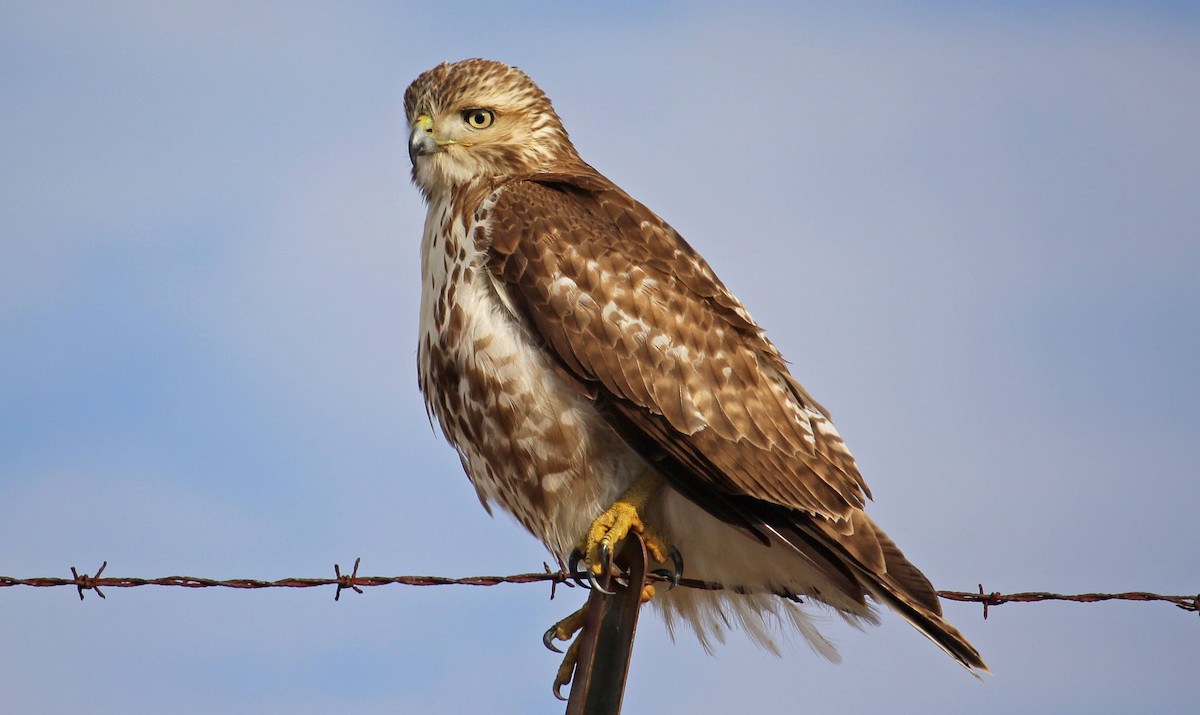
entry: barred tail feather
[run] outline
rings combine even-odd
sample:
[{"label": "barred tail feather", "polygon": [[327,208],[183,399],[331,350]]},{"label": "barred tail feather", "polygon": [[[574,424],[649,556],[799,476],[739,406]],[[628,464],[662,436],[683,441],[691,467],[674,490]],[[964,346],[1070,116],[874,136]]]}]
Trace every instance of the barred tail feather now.
[{"label": "barred tail feather", "polygon": [[[823,545],[843,552],[842,564],[850,568],[860,586],[876,601],[889,607],[974,675],[990,671],[978,652],[956,628],[943,619],[940,600],[934,587],[920,570],[907,560],[895,543],[863,512],[856,512],[850,520],[853,526],[848,532],[839,534],[840,538],[831,539],[831,530],[816,522],[801,526],[795,531],[807,537],[810,544],[815,540]],[[875,564],[868,565],[850,554],[865,551],[879,555]],[[868,542],[868,548],[856,542]]]}]

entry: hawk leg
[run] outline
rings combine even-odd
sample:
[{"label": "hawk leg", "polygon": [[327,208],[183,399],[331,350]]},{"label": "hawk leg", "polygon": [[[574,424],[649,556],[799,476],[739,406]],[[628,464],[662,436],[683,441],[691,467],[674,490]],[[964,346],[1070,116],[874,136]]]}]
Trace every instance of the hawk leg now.
[{"label": "hawk leg", "polygon": [[[679,583],[683,569],[683,561],[678,551],[645,525],[641,517],[647,503],[659,490],[665,481],[659,474],[645,473],[610,507],[593,522],[569,558],[568,570],[579,578],[577,568],[580,561],[585,561],[584,570],[592,588],[606,594],[614,595],[602,587],[595,577],[607,573],[612,567],[612,558],[630,532],[641,534],[647,555],[660,563],[672,562],[675,570],[657,569],[652,572],[667,580],[669,590]],[[560,692],[562,686],[571,682],[578,664],[581,640],[578,633],[584,628],[586,605],[550,627],[543,636],[543,643],[551,651],[562,652],[553,641],[571,642],[557,671],[553,686],[555,696],[565,701]],[[641,586],[640,602],[644,604],[653,598],[656,590],[652,584],[646,583]]]},{"label": "hawk leg", "polygon": [[595,575],[600,575],[610,568],[613,555],[622,540],[632,531],[642,534],[649,557],[664,564],[669,556],[678,563],[677,553],[643,523],[641,516],[647,503],[659,490],[665,482],[661,476],[652,472],[648,472],[637,479],[633,485],[611,506],[595,519],[577,547],[582,556],[588,570]]}]

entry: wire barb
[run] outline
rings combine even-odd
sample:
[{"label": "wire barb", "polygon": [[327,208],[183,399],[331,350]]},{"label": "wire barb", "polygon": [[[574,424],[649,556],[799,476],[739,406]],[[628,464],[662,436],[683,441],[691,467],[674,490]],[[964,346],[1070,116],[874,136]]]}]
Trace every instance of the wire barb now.
[{"label": "wire barb", "polygon": [[340,596],[343,590],[348,588],[360,594],[363,593],[362,589],[357,585],[358,571],[362,557],[357,557],[353,566],[352,573],[344,576],[341,572],[338,564],[334,564],[335,573],[337,584],[337,589],[335,593],[335,602],[340,600]]},{"label": "wire barb", "polygon": [[550,601],[555,599],[557,586],[561,584],[573,589],[575,586],[570,580],[566,566],[559,557],[558,561],[559,571],[557,572],[552,571],[547,562],[543,561],[544,574],[549,577],[550,585]]},{"label": "wire barb", "polygon": [[75,566],[71,566],[70,569],[73,577],[72,582],[76,587],[81,601],[85,599],[84,592],[85,589],[95,590],[96,594],[102,599],[106,598],[105,594],[99,589],[99,582],[102,581],[101,576],[108,562],[104,561],[97,571],[95,577],[86,574],[79,574]]}]

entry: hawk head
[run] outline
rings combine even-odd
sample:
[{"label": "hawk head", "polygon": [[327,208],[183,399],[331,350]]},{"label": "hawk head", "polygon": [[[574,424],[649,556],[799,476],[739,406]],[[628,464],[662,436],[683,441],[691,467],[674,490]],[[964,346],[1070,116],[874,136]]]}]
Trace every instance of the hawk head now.
[{"label": "hawk head", "polygon": [[409,151],[413,166],[412,178],[428,200],[461,185],[481,179],[503,179],[543,171],[580,160],[548,98],[523,71],[492,60],[470,59],[454,63],[443,63],[421,74],[407,89],[404,96],[405,111],[410,128]]}]

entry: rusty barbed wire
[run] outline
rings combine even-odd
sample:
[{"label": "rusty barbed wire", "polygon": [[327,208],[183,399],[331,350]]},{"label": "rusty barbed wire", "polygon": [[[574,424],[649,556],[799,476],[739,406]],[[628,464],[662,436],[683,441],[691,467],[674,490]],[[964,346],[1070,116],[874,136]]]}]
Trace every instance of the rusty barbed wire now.
[{"label": "rusty barbed wire", "polygon": [[1067,595],[1048,592],[1026,592],[1003,594],[997,592],[985,593],[983,585],[979,584],[977,592],[938,591],[939,597],[946,600],[981,603],[983,607],[983,619],[987,619],[990,607],[1001,605],[1007,603],[1024,603],[1054,601],[1063,601],[1081,603],[1093,603],[1116,600],[1140,602],[1163,602],[1170,603],[1183,610],[1191,612],[1200,612],[1200,594],[1193,596],[1184,596],[1164,595],[1143,591],[1116,593],[1088,593]]},{"label": "rusty barbed wire", "polygon": [[467,585],[480,586],[493,586],[505,583],[519,584],[541,582],[565,583],[570,579],[566,573],[553,571],[545,564],[545,571],[504,576],[475,576],[458,578],[410,575],[385,577],[379,576],[360,576],[357,572],[361,559],[357,559],[351,574],[342,574],[339,564],[334,564],[334,578],[286,578],[274,580],[239,578],[225,580],[190,576],[171,576],[152,578],[100,576],[109,563],[104,562],[94,576],[78,573],[76,567],[71,567],[72,578],[50,577],[15,578],[0,575],[0,587],[28,586],[38,588],[72,586],[77,588],[82,599],[84,590],[95,590],[103,598],[98,587],[127,588],[145,586],[200,588],[264,589],[269,588],[308,588],[334,585],[338,587],[335,597],[336,601],[343,590],[350,589],[362,594],[361,588],[397,584],[415,586]]},{"label": "rusty barbed wire", "polygon": [[[39,588],[68,586],[75,587],[82,601],[85,591],[92,590],[102,598],[107,598],[100,588],[126,588],[148,586],[195,588],[223,588],[244,589],[336,587],[335,602],[347,588],[361,594],[362,588],[397,584],[411,586],[444,586],[449,585],[488,586],[550,582],[552,599],[557,585],[575,586],[575,577],[564,569],[554,570],[544,562],[543,571],[499,576],[448,577],[413,575],[389,576],[362,576],[358,574],[361,558],[357,558],[349,575],[342,573],[340,565],[334,564],[334,578],[286,578],[274,580],[239,578],[225,580],[190,576],[172,576],[148,578],[102,576],[109,563],[104,561],[94,575],[79,573],[75,565],[70,568],[72,577],[43,577],[19,578],[0,576],[0,588],[20,586]],[[1009,603],[1026,603],[1052,601],[1094,603],[1107,601],[1166,602],[1188,612],[1200,613],[1200,594],[1193,596],[1168,595],[1146,592],[1060,594],[1042,591],[1009,593],[986,592],[980,583],[977,592],[938,591],[938,596],[945,600],[983,604],[983,618],[988,618],[990,608]],[[679,586],[707,590],[721,590],[727,587],[721,584],[685,578],[679,581]],[[665,576],[651,575],[652,580],[667,580]],[[795,596],[783,595],[791,600],[798,600]]]}]

